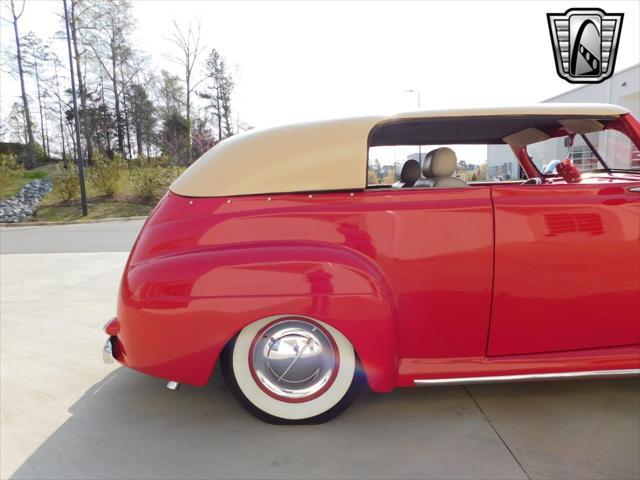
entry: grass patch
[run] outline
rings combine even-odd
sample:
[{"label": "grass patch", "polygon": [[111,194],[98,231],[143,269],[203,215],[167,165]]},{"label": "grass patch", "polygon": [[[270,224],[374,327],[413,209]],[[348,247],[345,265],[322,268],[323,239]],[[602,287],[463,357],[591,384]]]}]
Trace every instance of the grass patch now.
[{"label": "grass patch", "polygon": [[38,179],[42,179],[48,177],[49,173],[49,172],[43,169],[44,170],[31,170],[25,171],[24,178],[30,180]]},{"label": "grass patch", "polygon": [[32,180],[30,179],[22,177],[20,178],[13,178],[8,180],[6,184],[0,186],[0,200],[4,201],[4,200],[17,194],[20,189],[26,184]]},{"label": "grass patch", "polygon": [[69,202],[54,204],[48,204],[41,203],[31,221],[44,221],[49,222],[68,221],[84,219],[88,220],[106,218],[116,218],[138,216],[145,216],[149,214],[155,205],[155,203],[141,203],[133,201],[125,201],[116,197],[110,199],[92,198],[88,200],[88,216],[83,217],[80,202],[76,200]]},{"label": "grass patch", "polygon": [[64,201],[57,195],[55,189],[44,197],[30,221],[39,222],[48,222],[101,219],[106,218],[122,218],[136,216],[148,216],[159,199],[143,200],[127,175],[121,179],[118,193],[111,197],[107,197],[97,190],[90,182],[86,182],[88,202],[88,215],[83,218],[80,199],[76,198]]},{"label": "grass patch", "polygon": [[[164,191],[172,179],[178,176],[181,170],[175,167],[153,166],[148,176],[155,180],[153,191],[141,190],[139,183],[132,183],[132,177],[135,182],[139,176],[129,174],[130,170],[118,180],[118,186],[117,193],[109,198],[96,188],[96,182],[89,182],[92,167],[85,169],[87,195],[88,199],[88,216],[83,218],[79,194],[74,194],[71,200],[63,200],[56,188],[44,197],[37,207],[36,211],[30,221],[37,222],[49,222],[70,221],[84,219],[122,218],[136,216],[148,216],[158,201],[157,196]],[[17,194],[22,187],[34,179],[55,178],[56,166],[59,162],[40,163],[35,169],[25,171],[21,177],[8,179],[0,185],[0,200],[4,200]],[[154,197],[148,200],[142,197],[146,195]],[[139,165],[137,169],[142,170]]]},{"label": "grass patch", "polygon": [[9,179],[8,183],[0,186],[0,199],[3,201],[17,194],[22,187],[34,179],[42,179],[48,177],[52,167],[49,164],[40,166],[32,170],[26,170],[21,178],[17,178]]}]

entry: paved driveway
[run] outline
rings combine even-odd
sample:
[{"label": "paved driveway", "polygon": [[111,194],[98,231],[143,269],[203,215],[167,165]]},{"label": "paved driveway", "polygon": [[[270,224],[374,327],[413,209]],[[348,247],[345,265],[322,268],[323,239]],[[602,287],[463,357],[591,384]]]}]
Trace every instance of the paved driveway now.
[{"label": "paved driveway", "polygon": [[0,228],[0,253],[4,254],[35,253],[67,253],[90,252],[128,252],[131,248],[139,231],[145,220],[136,219],[126,221],[44,226],[25,226]]},{"label": "paved driveway", "polygon": [[[164,389],[164,381],[101,362],[100,350],[105,338],[99,327],[114,312],[117,284],[127,252],[64,253],[70,247],[60,240],[56,249],[45,243],[52,228],[60,238],[81,234],[89,239],[104,233],[101,242],[108,248],[125,249],[123,238],[132,240],[140,224],[129,222],[106,227],[102,224],[65,227],[31,227],[31,246],[22,251],[45,249],[63,253],[17,253],[0,255],[0,478],[389,478],[537,478],[628,479],[640,477],[640,380],[634,379],[448,387],[398,390],[385,396],[366,393],[342,416],[322,426],[285,427],[262,424],[237,406],[217,376],[204,389],[184,386],[177,393]],[[5,245],[8,229],[0,229],[0,241]]]}]

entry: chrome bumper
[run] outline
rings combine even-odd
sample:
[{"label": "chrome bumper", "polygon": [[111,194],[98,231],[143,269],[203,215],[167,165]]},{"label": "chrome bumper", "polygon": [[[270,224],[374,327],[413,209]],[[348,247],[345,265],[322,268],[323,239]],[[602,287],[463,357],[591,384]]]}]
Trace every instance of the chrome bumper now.
[{"label": "chrome bumper", "polygon": [[102,355],[104,363],[105,363],[109,364],[114,362],[113,352],[112,347],[112,341],[110,337],[106,342],[102,350]]}]

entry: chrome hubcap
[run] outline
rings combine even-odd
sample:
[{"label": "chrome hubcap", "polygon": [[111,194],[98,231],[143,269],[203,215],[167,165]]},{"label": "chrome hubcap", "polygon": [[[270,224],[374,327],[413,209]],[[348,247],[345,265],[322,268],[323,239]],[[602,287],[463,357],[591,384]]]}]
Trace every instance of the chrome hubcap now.
[{"label": "chrome hubcap", "polygon": [[251,354],[252,369],[256,380],[261,388],[271,395],[286,401],[302,401],[318,395],[328,387],[335,376],[338,365],[338,356],[333,343],[323,329],[307,321],[295,319],[286,319],[268,326],[255,341]]}]

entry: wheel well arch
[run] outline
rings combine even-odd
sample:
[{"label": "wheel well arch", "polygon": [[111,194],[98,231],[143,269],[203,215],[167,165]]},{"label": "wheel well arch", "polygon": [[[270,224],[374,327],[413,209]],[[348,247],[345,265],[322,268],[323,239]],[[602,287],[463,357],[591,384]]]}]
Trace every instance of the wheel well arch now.
[{"label": "wheel well arch", "polygon": [[[326,323],[341,333],[352,344],[357,363],[356,367],[366,380],[370,388],[375,391],[382,392],[386,392],[391,390],[395,384],[395,375],[397,368],[395,364],[391,364],[385,365],[386,362],[380,362],[380,359],[368,358],[365,364],[359,350],[363,347],[361,343],[357,345],[353,343],[348,334],[344,332],[340,325],[330,321],[322,320],[323,323]],[[319,319],[304,314],[282,313],[256,319],[249,323],[235,330],[233,334],[227,338],[220,348],[219,353],[212,369],[211,374],[214,372],[216,363],[224,361],[225,356],[229,354],[238,336],[242,330],[253,323],[266,321],[273,322],[283,318],[296,318],[307,319],[313,321],[318,321]],[[389,382],[391,378],[394,382]]]}]

